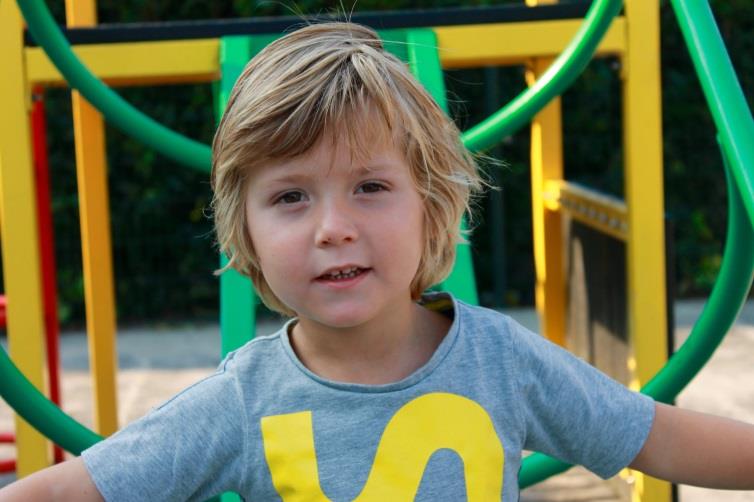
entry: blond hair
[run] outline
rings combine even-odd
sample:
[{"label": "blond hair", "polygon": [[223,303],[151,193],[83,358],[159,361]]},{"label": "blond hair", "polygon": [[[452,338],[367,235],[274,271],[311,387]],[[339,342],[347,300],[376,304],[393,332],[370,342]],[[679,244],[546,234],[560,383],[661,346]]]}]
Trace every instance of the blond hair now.
[{"label": "blond hair", "polygon": [[213,208],[219,249],[229,258],[228,266],[251,278],[260,298],[271,309],[290,316],[296,314],[278,299],[266,281],[247,228],[245,200],[248,172],[273,160],[290,159],[306,153],[322,139],[344,136],[352,156],[366,155],[378,134],[387,134],[405,156],[417,190],[424,200],[424,247],[418,270],[411,284],[412,298],[417,299],[426,288],[445,279],[453,267],[456,243],[464,242],[460,229],[461,216],[469,209],[470,196],[481,188],[482,182],[472,157],[460,142],[460,132],[401,61],[384,50],[382,42],[373,30],[353,23],[333,22],[306,26],[271,43],[250,61],[234,86],[213,142],[211,183],[214,191]]}]

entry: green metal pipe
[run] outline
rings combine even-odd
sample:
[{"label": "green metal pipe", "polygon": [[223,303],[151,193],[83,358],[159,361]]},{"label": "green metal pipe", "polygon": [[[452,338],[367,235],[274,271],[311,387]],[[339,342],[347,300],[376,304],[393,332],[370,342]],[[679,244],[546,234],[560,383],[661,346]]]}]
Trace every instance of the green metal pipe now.
[{"label": "green metal pipe", "polygon": [[525,125],[555,97],[561,94],[567,89],[586,67],[613,19],[620,11],[622,4],[621,0],[594,0],[578,32],[568,46],[539,79],[536,83],[524,91],[497,112],[463,134],[463,142],[469,150],[478,151],[490,148],[507,136],[512,134]]},{"label": "green metal pipe", "polygon": [[[743,200],[750,220],[754,225],[754,153],[754,121],[720,33],[708,3],[700,0],[672,0],[671,2],[685,40],[716,126],[725,155],[731,165],[732,173],[743,196]],[[704,50],[691,50],[692,46],[702,48]]]},{"label": "green metal pipe", "polygon": [[135,108],[91,73],[73,53],[70,46],[55,22],[45,4],[42,0],[18,0],[19,7],[28,25],[29,30],[38,44],[43,47],[48,56],[72,87],[80,91],[105,117],[107,121],[168,157],[182,164],[203,172],[209,172],[211,163],[211,154],[209,146],[188,138],[162,125]]},{"label": "green metal pipe", "polygon": [[0,394],[9,406],[40,432],[68,451],[77,455],[85,449],[103,438],[87,428],[65,413],[36,389],[34,385],[22,374],[10,359],[5,351],[0,346]]},{"label": "green metal pipe", "polygon": [[670,403],[696,375],[707,362],[721,342],[741,310],[750,288],[754,274],[754,232],[748,219],[741,195],[732,178],[726,156],[722,155],[726,165],[726,181],[729,199],[728,208],[727,240],[720,272],[709,298],[687,341],[670,359],[660,372],[645,385],[641,391],[662,402]]},{"label": "green metal pipe", "polygon": [[564,472],[573,467],[572,465],[541,453],[534,453],[523,459],[521,468],[519,474],[519,489],[523,489],[534,485],[556,475]]}]

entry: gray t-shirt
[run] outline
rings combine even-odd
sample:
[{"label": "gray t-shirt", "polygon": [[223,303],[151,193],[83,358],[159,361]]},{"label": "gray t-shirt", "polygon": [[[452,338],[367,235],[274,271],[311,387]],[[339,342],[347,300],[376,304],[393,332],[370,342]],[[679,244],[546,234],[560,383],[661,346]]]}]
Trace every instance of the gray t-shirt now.
[{"label": "gray t-shirt", "polygon": [[330,381],[313,374],[297,358],[288,340],[288,325],[273,335],[257,338],[229,355],[214,374],[187,389],[158,408],[82,454],[94,482],[106,500],[203,500],[223,491],[235,491],[248,501],[284,500],[381,501],[459,501],[518,500],[518,476],[523,449],[541,451],[570,463],[581,464],[605,479],[632,462],[648,435],[655,413],[652,399],[631,391],[555,345],[521,327],[505,315],[457,301],[442,293],[426,298],[425,304],[454,318],[450,330],[429,361],[406,379],[385,385],[363,385]]}]

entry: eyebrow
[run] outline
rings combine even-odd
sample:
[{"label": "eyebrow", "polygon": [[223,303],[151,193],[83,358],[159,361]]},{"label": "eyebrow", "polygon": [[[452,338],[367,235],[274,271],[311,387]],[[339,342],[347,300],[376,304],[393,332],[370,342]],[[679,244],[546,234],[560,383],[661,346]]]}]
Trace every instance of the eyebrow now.
[{"label": "eyebrow", "polygon": [[[312,170],[307,170],[304,172],[295,172],[271,176],[267,183],[296,183],[312,178]],[[368,167],[363,165],[355,168],[352,171],[354,175],[359,176],[385,171],[389,169],[391,165],[389,162],[379,162]]]},{"label": "eyebrow", "polygon": [[310,176],[306,174],[300,173],[291,173],[278,176],[271,176],[265,183],[296,183],[309,178]]},{"label": "eyebrow", "polygon": [[372,165],[368,167],[363,165],[358,167],[354,169],[354,173],[358,175],[362,175],[371,173],[376,172],[384,171],[390,168],[392,164],[382,161],[384,162],[379,162]]}]

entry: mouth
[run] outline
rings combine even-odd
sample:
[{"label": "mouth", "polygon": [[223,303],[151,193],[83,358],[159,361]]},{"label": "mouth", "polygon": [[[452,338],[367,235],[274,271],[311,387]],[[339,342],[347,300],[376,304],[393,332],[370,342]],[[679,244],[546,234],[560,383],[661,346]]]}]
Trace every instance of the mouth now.
[{"label": "mouth", "polygon": [[345,266],[343,267],[331,269],[314,279],[317,281],[330,282],[345,282],[363,275],[372,269],[368,268],[356,266]]}]

